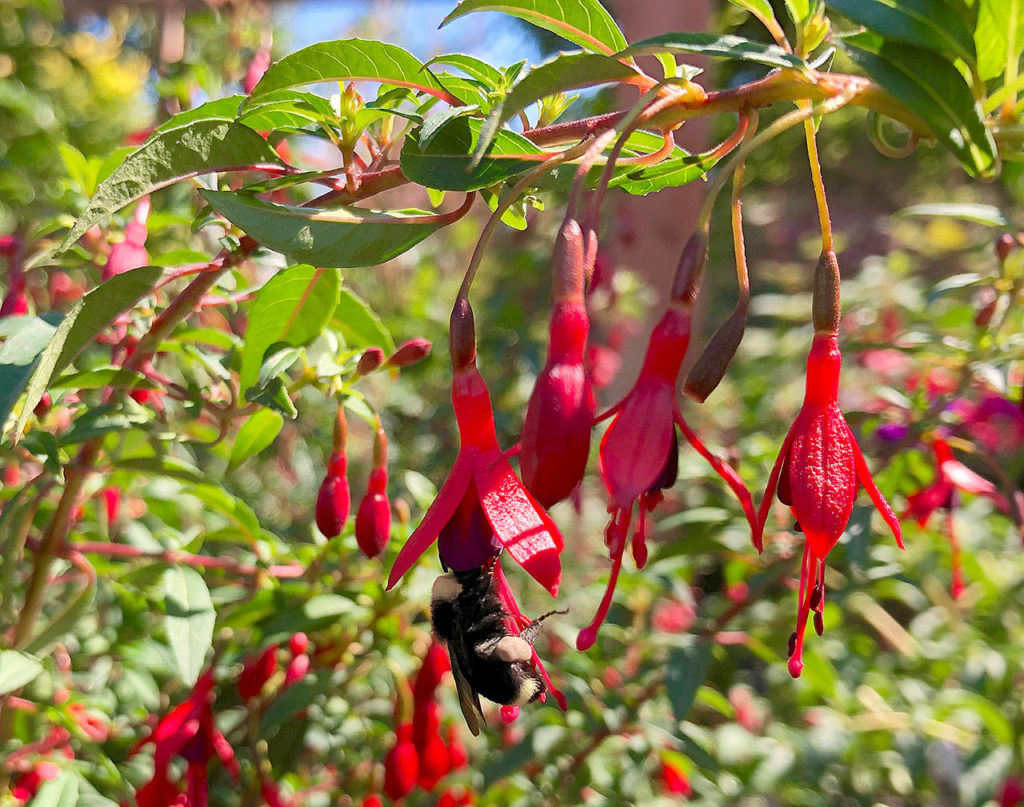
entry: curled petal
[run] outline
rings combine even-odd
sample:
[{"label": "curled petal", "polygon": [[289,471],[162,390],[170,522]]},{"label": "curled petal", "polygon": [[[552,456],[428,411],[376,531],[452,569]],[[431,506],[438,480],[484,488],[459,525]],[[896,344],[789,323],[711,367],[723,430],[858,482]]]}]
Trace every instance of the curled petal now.
[{"label": "curled petal", "polygon": [[962,463],[956,460],[946,460],[940,464],[940,470],[944,478],[957,488],[965,492],[986,496],[992,499],[998,507],[1004,510],[1008,509],[1008,504],[1005,498],[994,484],[976,473]]},{"label": "curled petal", "polygon": [[640,382],[629,395],[617,416],[603,436],[600,447],[600,462],[601,472],[614,505],[621,508],[631,507],[633,502],[653,485],[665,467],[668,454],[674,444],[672,424],[674,409],[674,391],[671,386],[657,382]]},{"label": "curled petal", "polygon": [[763,550],[763,532],[778,485],[780,474],[792,446],[793,436],[797,421],[795,421],[787,434],[771,471],[763,498],[758,511],[757,518],[758,525],[754,538],[754,545],[760,554]]},{"label": "curled petal", "polygon": [[894,512],[877,487],[868,468],[864,457],[851,431],[850,440],[853,450],[857,476],[861,484],[868,493],[875,506],[891,530],[898,545],[901,549],[905,548],[902,538],[902,533],[899,521]]},{"label": "curled petal", "polygon": [[441,531],[452,518],[470,484],[472,476],[471,461],[461,452],[433,503],[429,507],[419,525],[409,537],[397,556],[388,579],[387,589],[391,589],[420,556],[434,543]]},{"label": "curled petal", "polygon": [[703,456],[719,476],[725,481],[739,501],[750,526],[753,544],[760,554],[762,550],[762,524],[754,510],[751,496],[749,491],[739,475],[732,467],[715,455],[703,444],[698,435],[689,428],[679,411],[675,415],[675,421],[686,438],[698,453]]}]

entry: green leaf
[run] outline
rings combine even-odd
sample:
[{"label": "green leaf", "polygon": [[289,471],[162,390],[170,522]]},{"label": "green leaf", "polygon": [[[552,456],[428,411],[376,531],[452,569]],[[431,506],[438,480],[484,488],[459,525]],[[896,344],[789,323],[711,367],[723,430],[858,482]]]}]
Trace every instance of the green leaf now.
[{"label": "green leaf", "polygon": [[41,785],[30,803],[30,807],[76,807],[79,803],[79,793],[80,779],[73,771],[64,770],[55,778],[45,782]]},{"label": "green leaf", "polygon": [[588,50],[611,54],[623,49],[628,43],[611,16],[597,0],[461,0],[457,7],[444,19],[439,27],[443,27],[455,20],[468,14],[483,11],[497,11],[519,18],[558,35]]},{"label": "green leaf", "polygon": [[435,64],[441,64],[456,68],[462,71],[472,78],[480,82],[490,89],[498,89],[503,83],[502,75],[497,69],[477,58],[464,54],[455,53],[437,56],[425,63],[424,67],[429,67]]},{"label": "green leaf", "polygon": [[352,207],[333,208],[328,210],[270,204],[242,193],[210,191],[204,190],[202,194],[218,212],[262,244],[294,259],[322,266],[341,267],[374,266],[391,259],[413,247],[445,224],[431,219],[433,214],[421,210],[376,211]]},{"label": "green leaf", "polygon": [[896,216],[935,216],[957,218],[994,227],[1011,227],[1011,222],[999,208],[991,205],[972,203],[928,203],[911,206],[897,211]]},{"label": "green leaf", "polygon": [[154,132],[162,132],[178,128],[199,121],[223,120],[232,121],[238,116],[239,108],[245,99],[244,95],[234,95],[223,98],[209,101],[187,110],[177,113],[156,128]]},{"label": "green leaf", "polygon": [[8,417],[18,399],[29,382],[40,355],[51,341],[58,327],[55,323],[39,317],[25,317],[9,318],[8,323],[4,323],[9,329],[7,337],[0,347],[0,432],[4,429]]},{"label": "green leaf", "polygon": [[249,544],[259,538],[261,531],[258,519],[252,509],[240,499],[237,498],[218,485],[208,484],[200,484],[186,487],[187,493],[195,497],[212,509],[228,519],[232,526]]},{"label": "green leaf", "polygon": [[[609,184],[610,187],[617,187],[628,193],[635,195],[646,195],[664,188],[684,185],[697,179],[703,179],[710,168],[717,162],[717,158],[711,157],[702,159],[699,155],[691,155],[684,152],[678,156],[674,156],[654,165],[644,167],[614,178]],[[678,147],[675,151],[683,152]]]},{"label": "green leaf", "polygon": [[707,677],[712,658],[712,644],[707,641],[698,641],[684,647],[675,648],[669,653],[666,680],[666,688],[675,719],[680,722],[686,719],[698,689]]},{"label": "green leaf", "polygon": [[829,7],[884,38],[900,41],[939,53],[953,59],[960,58],[972,65],[976,62],[973,28],[967,16],[967,10],[953,0],[828,0]]},{"label": "green leaf", "polygon": [[978,0],[978,21],[973,35],[977,51],[979,76],[983,81],[1003,75],[1010,59],[1020,59],[1021,50],[1024,49],[1024,0]]},{"label": "green leaf", "polygon": [[762,22],[775,19],[773,10],[768,0],[728,0],[735,5],[746,10]]},{"label": "green leaf", "polygon": [[858,34],[842,39],[850,56],[889,93],[919,115],[927,124],[938,140],[954,153],[968,172],[979,177],[992,177],[996,168],[996,146],[984,122],[983,113],[961,73],[948,61],[935,53],[909,45],[883,40],[873,34]]},{"label": "green leaf", "polygon": [[412,181],[427,187],[444,190],[470,191],[489,187],[536,166],[536,160],[523,159],[523,155],[543,154],[542,150],[521,135],[506,129],[498,130],[484,157],[476,165],[474,156],[479,150],[483,122],[475,118],[459,117],[445,123],[430,138],[425,147],[412,138],[407,138],[401,153],[401,167],[404,175]]},{"label": "green leaf", "polygon": [[240,429],[234,441],[227,470],[231,471],[247,459],[261,452],[273,442],[283,426],[284,418],[277,412],[264,409],[258,411],[249,418]]},{"label": "green leaf", "polygon": [[[28,383],[25,401],[13,430],[13,440],[17,440],[34,408],[56,374],[62,370],[118,316],[130,308],[151,290],[162,275],[160,267],[146,266],[116,275],[84,295],[63,319],[50,338]],[[3,409],[4,399],[0,395],[0,420],[4,420],[11,409]],[[5,345],[0,351],[0,374],[2,369]]]},{"label": "green leaf", "polygon": [[68,249],[90,228],[117,210],[151,192],[185,178],[205,173],[256,167],[283,167],[283,163],[266,140],[253,130],[239,123],[219,120],[199,120],[178,128],[156,133],[127,159],[102,183],[57,250],[58,254]]},{"label": "green leaf", "polygon": [[78,627],[81,619],[90,609],[95,599],[96,593],[96,586],[91,584],[85,584],[80,589],[48,623],[26,644],[24,649],[28,652],[40,655],[48,654],[56,643],[64,638]]},{"label": "green leaf", "polygon": [[271,66],[265,73],[247,101],[243,105],[243,110],[270,93],[286,88],[316,83],[336,83],[365,80],[406,87],[425,92],[449,102],[454,100],[437,79],[409,52],[395,45],[370,40],[349,39],[316,43],[286,56]]},{"label": "green leaf", "polygon": [[4,695],[21,688],[36,678],[43,670],[42,664],[31,655],[13,650],[2,650],[0,654],[0,695]]},{"label": "green leaf", "polygon": [[215,613],[208,589],[202,577],[193,569],[183,566],[175,566],[166,570],[163,576],[166,612],[165,625],[171,649],[181,675],[186,684],[191,685],[197,681],[212,643]]},{"label": "green leaf", "polygon": [[200,484],[206,479],[205,475],[194,465],[170,456],[154,456],[150,457],[118,458],[117,470],[132,471],[151,476],[162,476]]},{"label": "green leaf", "polygon": [[53,380],[48,387],[52,389],[92,389],[106,387],[134,389],[157,389],[158,385],[148,379],[141,373],[117,367],[102,367],[88,371],[65,374]]},{"label": "green leaf", "polygon": [[735,59],[749,63],[755,63],[777,68],[806,69],[806,63],[776,45],[757,42],[735,35],[719,35],[708,33],[666,33],[637,42],[616,55],[622,57],[666,52],[676,54],[694,54]]},{"label": "green leaf", "polygon": [[785,0],[785,6],[788,14],[793,22],[799,26],[811,15],[811,0]]},{"label": "green leaf", "polygon": [[340,283],[339,273],[334,269],[298,264],[276,275],[260,289],[250,311],[241,360],[240,387],[243,391],[255,384],[267,349],[278,342],[298,347],[307,344],[317,337],[326,325],[337,305]]},{"label": "green leaf", "polygon": [[394,352],[395,344],[391,333],[367,303],[349,289],[341,288],[339,296],[339,302],[330,320],[330,327],[342,334],[349,348],[360,349],[375,346],[380,347],[387,353]]}]

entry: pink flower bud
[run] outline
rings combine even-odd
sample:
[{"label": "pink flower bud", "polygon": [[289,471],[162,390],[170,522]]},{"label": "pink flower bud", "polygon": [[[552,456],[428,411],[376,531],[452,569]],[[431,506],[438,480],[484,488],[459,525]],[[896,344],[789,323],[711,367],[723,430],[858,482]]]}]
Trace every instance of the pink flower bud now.
[{"label": "pink flower bud", "polygon": [[102,493],[104,500],[106,511],[108,525],[112,525],[116,523],[119,515],[121,503],[121,495],[119,489],[113,486],[109,486],[103,489]]},{"label": "pink flower bud", "polygon": [[384,360],[384,351],[379,347],[370,347],[365,350],[358,361],[356,368],[356,374],[361,376],[369,374],[381,366]]},{"label": "pink flower bud", "polygon": [[381,553],[386,546],[390,536],[391,522],[391,514],[390,503],[387,496],[387,437],[377,417],[374,450],[374,467],[370,474],[367,492],[358,509],[355,528],[357,543],[366,556],[372,558]]},{"label": "pink flower bud", "polygon": [[321,485],[316,502],[315,515],[318,528],[325,537],[332,538],[341,533],[349,515],[350,507],[350,492],[346,474],[347,462],[344,453],[334,453],[331,458],[328,472]]},{"label": "pink flower bud", "polygon": [[306,653],[301,653],[294,656],[287,666],[284,687],[286,688],[300,680],[306,675],[311,665],[310,657]]},{"label": "pink flower bud", "polygon": [[387,360],[387,364],[394,367],[405,367],[416,363],[428,356],[431,350],[431,342],[423,338],[416,338],[406,342],[397,349]]},{"label": "pink flower bud", "polygon": [[1008,233],[1003,233],[997,240],[995,244],[995,250],[998,257],[1001,262],[1005,262],[1016,245],[1015,239]]},{"label": "pink flower bud", "polygon": [[49,410],[52,404],[52,398],[48,392],[43,392],[38,402],[33,411],[37,418],[41,418],[45,416]]},{"label": "pink flower bud", "polygon": [[259,656],[246,662],[239,677],[237,686],[239,694],[244,701],[257,697],[266,683],[276,671],[278,666],[277,657],[278,645],[275,643],[266,648]]},{"label": "pink flower bud", "polygon": [[105,281],[116,275],[148,264],[149,258],[145,246],[148,233],[146,224],[150,208],[149,196],[144,196],[137,205],[134,218],[126,227],[123,240],[113,245],[102,273],[102,277]]},{"label": "pink flower bud", "polygon": [[261,46],[254,54],[247,68],[246,75],[243,84],[243,88],[246,95],[250,95],[258,84],[260,80],[271,64],[271,55],[269,47]]},{"label": "pink flower bud", "polygon": [[289,638],[289,651],[294,656],[306,653],[309,647],[309,640],[307,636],[304,632],[297,632]]}]

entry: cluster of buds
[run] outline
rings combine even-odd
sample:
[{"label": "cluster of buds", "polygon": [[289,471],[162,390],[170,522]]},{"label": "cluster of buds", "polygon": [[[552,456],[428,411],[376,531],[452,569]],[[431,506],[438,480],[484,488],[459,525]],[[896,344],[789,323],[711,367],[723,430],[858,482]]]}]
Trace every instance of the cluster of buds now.
[{"label": "cluster of buds", "polygon": [[309,640],[305,633],[297,632],[290,637],[288,643],[288,661],[283,678],[275,678],[279,670],[280,645],[276,643],[271,644],[259,655],[245,661],[237,683],[238,692],[243,701],[247,702],[259,698],[268,690],[274,690],[277,682],[276,694],[282,692],[303,678],[308,671],[311,664],[309,653]]},{"label": "cluster of buds", "polygon": [[[411,723],[401,723],[396,730],[396,740],[385,760],[384,792],[390,799],[397,800],[404,798],[418,786],[428,792],[433,791],[439,782],[451,772],[465,768],[469,759],[453,724],[442,734],[440,708],[436,700],[436,689],[449,669],[447,653],[437,642],[431,644],[413,684],[413,718]],[[443,797],[455,798],[455,792],[444,791]],[[453,804],[471,803],[454,800]],[[400,702],[396,707],[396,712],[401,710]]]}]

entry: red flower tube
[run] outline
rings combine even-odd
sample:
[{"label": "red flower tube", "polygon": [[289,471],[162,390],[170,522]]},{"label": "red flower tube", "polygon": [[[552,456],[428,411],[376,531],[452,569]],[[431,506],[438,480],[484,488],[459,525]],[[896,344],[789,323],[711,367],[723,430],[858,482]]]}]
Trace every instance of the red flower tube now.
[{"label": "red flower tube", "polygon": [[550,325],[550,339],[546,363],[537,380],[530,398],[522,430],[520,462],[523,480],[528,489],[545,508],[567,498],[581,481],[585,472],[595,409],[593,388],[584,364],[589,326],[584,297],[584,279],[587,273],[583,232],[575,219],[567,217],[562,225],[556,245],[553,271],[554,303]]},{"label": "red flower tube", "polygon": [[607,588],[594,620],[577,636],[577,649],[584,650],[592,645],[610,606],[621,565],[634,504],[639,501],[639,524],[632,540],[632,551],[637,567],[646,563],[646,515],[662,498],[661,492],[676,482],[678,457],[676,427],[723,479],[737,497],[751,526],[755,547],[760,545],[758,523],[749,492],[736,471],[710,451],[684,420],[677,400],[676,381],[689,345],[691,307],[704,258],[703,240],[695,235],[687,245],[680,262],[671,305],[653,329],[639,377],[631,391],[602,417],[615,416],[602,439],[600,449],[600,470],[608,491],[612,516],[604,537],[613,564]]},{"label": "red flower tube", "polygon": [[390,798],[396,800],[403,798],[416,786],[419,775],[419,758],[415,747],[412,741],[412,724],[405,724],[398,727],[396,731],[396,742],[385,758],[384,793]]},{"label": "red flower tube", "polygon": [[391,589],[420,556],[436,541],[443,566],[461,572],[481,567],[495,557],[502,548],[554,596],[558,589],[561,575],[560,556],[564,542],[555,524],[513,471],[498,445],[489,391],[475,364],[475,341],[472,312],[467,301],[460,298],[451,316],[451,356],[454,374],[452,400],[460,436],[460,448],[453,467],[433,503],[399,553],[390,574],[387,587]]},{"label": "red flower tube", "polygon": [[329,538],[335,537],[342,532],[350,511],[350,492],[347,477],[347,457],[345,451],[347,427],[343,406],[339,403],[334,431],[333,451],[328,463],[327,473],[319,490],[315,510],[316,523],[322,534]]},{"label": "red flower tube", "polygon": [[863,486],[892,531],[899,546],[903,547],[899,522],[874,482],[862,453],[839,407],[837,398],[841,359],[837,336],[839,316],[839,270],[834,251],[822,253],[815,276],[813,320],[815,332],[807,362],[806,391],[803,406],[786,436],[769,478],[758,516],[762,531],[776,491],[780,500],[790,507],[806,539],[801,569],[797,630],[789,639],[789,672],[798,678],[803,668],[802,653],[804,633],[810,611],[815,610],[815,631],[821,634],[824,599],[824,562],[847,525],[859,485]]},{"label": "red flower tube", "polygon": [[355,533],[358,545],[365,555],[370,558],[376,557],[384,550],[390,537],[391,525],[391,510],[387,492],[387,438],[378,418],[376,420],[376,430],[374,446],[374,465],[369,477],[368,490],[361,503],[357,512],[355,527]]}]

